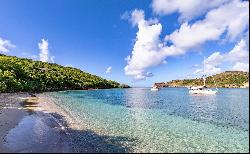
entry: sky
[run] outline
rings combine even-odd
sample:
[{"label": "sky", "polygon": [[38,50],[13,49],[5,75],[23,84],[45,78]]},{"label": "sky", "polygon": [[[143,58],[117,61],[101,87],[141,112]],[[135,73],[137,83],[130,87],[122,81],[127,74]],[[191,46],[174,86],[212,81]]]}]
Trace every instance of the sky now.
[{"label": "sky", "polygon": [[75,67],[87,72],[136,87],[141,87],[150,86],[156,82],[165,82],[175,79],[194,78],[199,77],[203,74],[210,75],[230,70],[249,71],[249,1],[237,0],[129,0],[11,0],[0,0],[0,53],[13,56],[23,57],[46,62],[55,63],[65,66]]}]

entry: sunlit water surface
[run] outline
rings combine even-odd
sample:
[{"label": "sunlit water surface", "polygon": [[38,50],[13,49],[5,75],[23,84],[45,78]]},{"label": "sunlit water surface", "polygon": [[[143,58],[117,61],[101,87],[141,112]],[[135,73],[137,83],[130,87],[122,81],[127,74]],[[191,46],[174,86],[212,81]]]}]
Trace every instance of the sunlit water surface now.
[{"label": "sunlit water surface", "polygon": [[215,95],[190,95],[187,88],[163,88],[159,91],[154,92],[147,88],[131,88],[129,89],[116,89],[100,90],[78,91],[69,91],[46,93],[50,96],[55,99],[57,104],[63,108],[76,118],[79,123],[94,131],[103,132],[107,135],[114,136],[122,136],[133,140],[133,144],[124,143],[124,146],[131,146],[131,151],[140,152],[249,152],[249,89],[219,89],[219,93]]}]

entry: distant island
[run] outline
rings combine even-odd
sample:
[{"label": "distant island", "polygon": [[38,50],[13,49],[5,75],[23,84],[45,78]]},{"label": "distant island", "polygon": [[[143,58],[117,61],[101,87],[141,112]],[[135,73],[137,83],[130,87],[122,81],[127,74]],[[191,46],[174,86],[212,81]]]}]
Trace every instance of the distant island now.
[{"label": "distant island", "polygon": [[[218,86],[216,87],[225,88],[245,88],[249,87],[249,72],[237,71],[225,71],[227,72],[220,73],[206,78],[206,86],[212,88]],[[198,78],[194,79],[188,79],[178,80],[174,80],[167,82],[156,83],[154,84],[158,87],[184,87],[195,86],[199,86],[203,85],[203,79],[201,78]]]},{"label": "distant island", "polygon": [[102,78],[98,76],[87,73],[75,68],[69,67],[65,67],[54,63],[50,63],[38,61],[34,61],[30,59],[14,57],[15,56],[7,56],[0,53],[0,92],[41,92],[48,91],[71,90],[80,90],[95,89],[118,88],[129,88],[129,86],[125,84],[121,84],[117,82],[111,80],[107,80]]}]

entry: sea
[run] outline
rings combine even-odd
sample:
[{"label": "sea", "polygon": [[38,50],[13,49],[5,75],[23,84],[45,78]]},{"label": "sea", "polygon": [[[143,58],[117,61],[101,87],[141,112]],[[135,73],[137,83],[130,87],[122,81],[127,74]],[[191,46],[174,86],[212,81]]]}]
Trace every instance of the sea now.
[{"label": "sea", "polygon": [[217,95],[205,95],[189,94],[187,88],[162,88],[158,91],[151,91],[150,88],[129,88],[127,89],[109,89],[87,90],[79,90],[44,93],[48,96],[53,98],[57,104],[75,118],[79,125],[84,126],[84,130],[78,132],[74,139],[84,146],[85,142],[93,148],[97,148],[96,152],[193,152],[249,152],[249,88],[219,88]]}]

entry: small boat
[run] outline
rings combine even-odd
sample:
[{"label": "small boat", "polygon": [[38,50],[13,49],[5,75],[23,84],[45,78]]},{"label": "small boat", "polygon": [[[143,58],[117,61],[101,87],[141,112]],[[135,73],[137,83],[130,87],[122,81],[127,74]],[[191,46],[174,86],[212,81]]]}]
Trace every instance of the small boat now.
[{"label": "small boat", "polygon": [[190,94],[216,94],[217,92],[217,90],[213,90],[205,87],[206,86],[200,86],[196,87],[191,87],[189,91]]},{"label": "small boat", "polygon": [[155,84],[153,87],[152,85],[151,91],[158,91],[159,89]]},{"label": "small boat", "polygon": [[[203,86],[190,87],[189,89],[189,93],[192,94],[212,94],[212,95],[217,93],[218,91],[217,86],[216,89],[217,90],[213,90],[206,87],[206,77],[207,76],[203,75]],[[205,56],[204,59],[204,63],[203,72],[205,75],[204,71],[205,73]],[[212,75],[213,81],[214,79]],[[214,85],[216,86],[216,84]],[[214,82],[215,84],[215,81]]]}]

